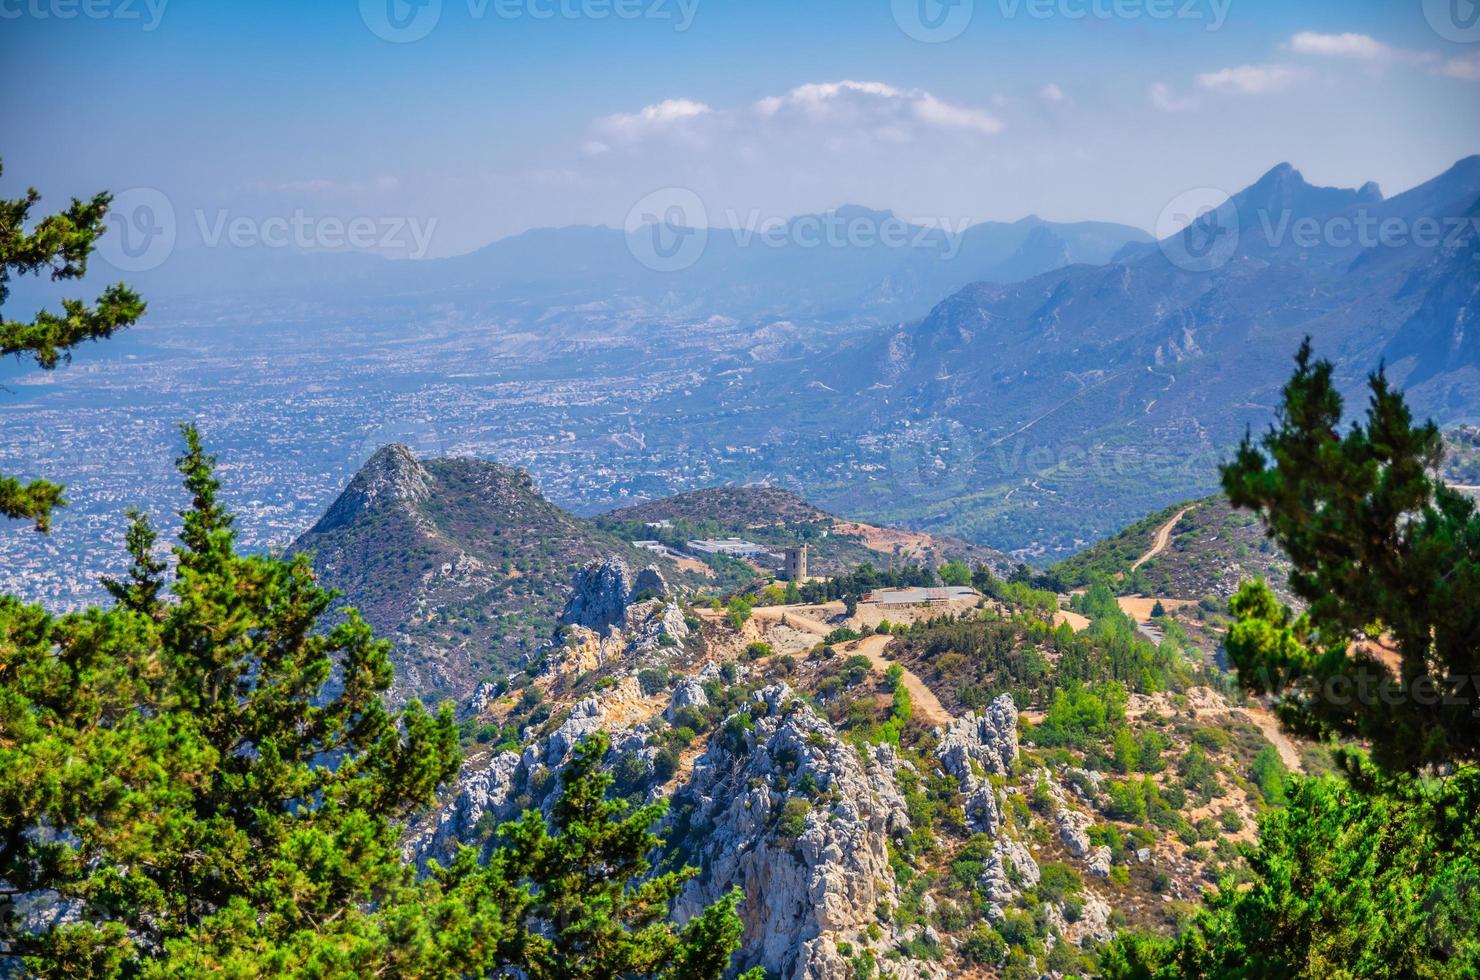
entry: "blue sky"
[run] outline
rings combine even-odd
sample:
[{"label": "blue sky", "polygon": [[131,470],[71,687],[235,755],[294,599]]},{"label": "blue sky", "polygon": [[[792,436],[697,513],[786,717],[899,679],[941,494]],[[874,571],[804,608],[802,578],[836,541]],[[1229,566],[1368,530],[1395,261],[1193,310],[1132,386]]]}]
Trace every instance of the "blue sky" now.
[{"label": "blue sky", "polygon": [[[393,0],[232,0],[0,0],[0,110],[5,193],[31,183],[53,198],[100,189],[158,188],[181,214],[370,216],[436,219],[431,255],[457,253],[531,226],[622,222],[635,201],[659,187],[686,187],[700,196],[714,224],[731,215],[781,216],[856,203],[949,222],[1023,217],[1118,220],[1150,229],[1168,200],[1197,186],[1235,191],[1286,159],[1314,182],[1351,185],[1374,179],[1393,194],[1480,150],[1480,31],[1445,21],[1450,0],[1271,2],[1256,0],[965,0],[939,13],[955,36],[932,44],[916,40],[918,0],[682,0],[443,0],[425,37],[395,44],[371,30]],[[644,16],[596,16],[618,3]]]}]

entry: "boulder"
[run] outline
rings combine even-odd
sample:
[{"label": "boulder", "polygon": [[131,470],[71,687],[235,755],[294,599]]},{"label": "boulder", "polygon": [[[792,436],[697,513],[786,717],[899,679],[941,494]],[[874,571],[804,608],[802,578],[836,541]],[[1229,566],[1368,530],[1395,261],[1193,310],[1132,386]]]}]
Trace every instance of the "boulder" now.
[{"label": "boulder", "polygon": [[631,575],[627,566],[620,558],[610,557],[589,562],[577,571],[572,584],[572,592],[561,615],[561,623],[582,626],[606,635],[614,628],[625,625],[627,608],[632,595]]}]

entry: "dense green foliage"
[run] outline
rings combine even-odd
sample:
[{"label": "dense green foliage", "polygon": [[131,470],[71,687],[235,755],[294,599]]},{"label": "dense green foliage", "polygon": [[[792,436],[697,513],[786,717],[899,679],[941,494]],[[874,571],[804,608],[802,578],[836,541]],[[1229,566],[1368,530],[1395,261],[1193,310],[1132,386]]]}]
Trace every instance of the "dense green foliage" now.
[{"label": "dense green foliage", "polygon": [[1258,511],[1294,565],[1289,585],[1309,608],[1298,617],[1278,604],[1265,586],[1248,584],[1233,603],[1238,620],[1228,640],[1229,653],[1247,686],[1279,695],[1281,719],[1295,730],[1317,737],[1336,735],[1370,740],[1375,759],[1387,766],[1412,771],[1433,763],[1480,761],[1480,722],[1474,678],[1480,677],[1480,520],[1474,501],[1438,480],[1444,444],[1434,424],[1414,425],[1403,398],[1380,373],[1370,379],[1371,399],[1365,420],[1341,436],[1342,401],[1332,383],[1330,363],[1313,361],[1308,343],[1300,351],[1278,421],[1257,447],[1247,438],[1223,478],[1232,502]]},{"label": "dense green foliage", "polygon": [[[29,228],[31,210],[39,202],[39,193],[31,187],[21,199],[0,199],[0,308],[9,297],[11,275],[37,274],[46,269],[53,280],[75,279],[83,277],[96,240],[104,232],[111,195],[101,192],[88,201],[73,199],[66,211],[44,217]],[[133,324],[144,313],[144,304],[136,293],[120,283],[107,288],[92,306],[76,298],[63,301],[61,314],[41,309],[29,320],[12,320],[0,313],[0,356],[30,357],[43,369],[53,369],[80,343],[107,337]],[[64,504],[61,486],[41,479],[26,483],[0,474],[0,517],[33,521],[39,530],[48,530],[52,510]]]},{"label": "dense green foliage", "polygon": [[1249,891],[1228,887],[1214,893],[1186,930],[1173,942],[1147,935],[1123,936],[1108,953],[1101,970],[1109,977],[1469,977],[1480,968],[1480,840],[1472,806],[1480,791],[1472,774],[1447,786],[1410,787],[1377,794],[1331,778],[1297,780],[1288,806],[1270,811],[1261,824],[1260,842],[1249,857],[1254,883]]},{"label": "dense green foliage", "polygon": [[[1246,890],[1225,882],[1178,935],[1170,940],[1140,933],[1121,937],[1103,958],[1102,971],[1109,977],[1472,977],[1480,974],[1480,734],[1473,683],[1480,651],[1480,523],[1473,505],[1436,480],[1442,449],[1435,427],[1413,425],[1402,396],[1374,375],[1367,419],[1340,436],[1341,400],[1331,384],[1331,365],[1313,361],[1308,343],[1301,350],[1277,422],[1258,449],[1247,439],[1223,478],[1234,503],[1259,510],[1271,536],[1292,560],[1291,587],[1308,605],[1299,616],[1279,604],[1263,582],[1247,583],[1236,599],[1228,649],[1246,689],[1275,694],[1282,722],[1309,735],[1357,737],[1371,750],[1341,749],[1347,777],[1287,777],[1272,750],[1254,758],[1251,775],[1268,803],[1281,803],[1261,820],[1259,841],[1248,857],[1253,880]],[[1188,780],[1196,781],[1196,760],[1183,760]]]},{"label": "dense green foliage", "polygon": [[485,866],[466,848],[450,867],[419,876],[401,853],[401,827],[457,772],[456,729],[449,708],[430,715],[415,702],[392,714],[382,700],[393,678],[387,649],[351,609],[325,627],[333,595],[315,583],[306,557],[238,556],[213,470],[194,430],[185,430],[187,453],[177,462],[189,495],[172,581],[154,551],[154,531],[137,515],[127,538],[134,562],[127,576],[108,585],[118,605],[57,617],[8,597],[0,598],[0,845],[0,957],[46,976],[491,975],[516,965],[531,977],[718,977],[740,939],[735,894],[678,930],[666,921],[669,902],[689,870],[649,878],[646,856],[658,842],[649,832],[662,807],[627,808],[606,798],[612,778],[596,766],[607,748],[600,738],[583,748],[566,775],[550,828],[536,811],[509,829]]}]

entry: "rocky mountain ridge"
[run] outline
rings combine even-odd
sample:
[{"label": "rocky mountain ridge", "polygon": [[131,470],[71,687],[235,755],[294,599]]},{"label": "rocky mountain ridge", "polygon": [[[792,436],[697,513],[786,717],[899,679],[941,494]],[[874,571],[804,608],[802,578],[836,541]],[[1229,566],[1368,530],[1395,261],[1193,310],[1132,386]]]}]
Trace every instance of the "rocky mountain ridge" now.
[{"label": "rocky mountain ridge", "polygon": [[[1133,695],[1124,710],[1129,732],[1167,760],[1124,775],[1099,753],[1066,752],[1047,732],[1044,705],[1018,706],[1024,695],[1003,693],[938,725],[911,719],[906,685],[886,672],[892,641],[883,633],[825,644],[821,631],[857,624],[841,606],[799,607],[743,621],[634,588],[637,576],[612,558],[582,566],[567,620],[525,673],[479,691],[466,730],[477,734],[459,782],[408,835],[407,851],[420,861],[448,861],[460,846],[494,847],[496,826],[531,806],[549,808],[573,746],[597,729],[609,734],[616,791],[633,801],[669,800],[660,867],[691,865],[700,870],[681,893],[676,913],[689,916],[738,884],[745,937],[736,966],[760,966],[780,978],[944,977],[963,970],[1000,969],[1066,974],[1087,972],[1096,948],[1129,922],[1168,928],[1177,904],[1195,899],[1218,865],[1237,868],[1235,851],[1219,842],[1216,859],[1201,841],[1245,834],[1264,792],[1244,782],[1263,739],[1219,694],[1197,687],[1183,694]],[[1127,794],[1157,800],[1159,825],[1125,810]],[[957,613],[963,623],[1000,614],[987,604]],[[915,630],[954,629],[922,609]]]}]

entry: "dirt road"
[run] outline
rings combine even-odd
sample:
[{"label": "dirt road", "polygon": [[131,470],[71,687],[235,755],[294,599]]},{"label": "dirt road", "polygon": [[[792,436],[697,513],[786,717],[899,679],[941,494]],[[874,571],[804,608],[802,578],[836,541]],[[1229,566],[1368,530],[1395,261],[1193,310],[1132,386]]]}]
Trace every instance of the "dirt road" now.
[{"label": "dirt road", "polygon": [[1161,553],[1168,547],[1172,531],[1191,508],[1190,506],[1179,511],[1167,522],[1156,531],[1152,547],[1148,551],[1135,561],[1131,567],[1132,572],[1136,571],[1144,564]]},{"label": "dirt road", "polygon": [[[937,697],[913,672],[904,667],[902,681],[910,695],[913,709],[917,716],[934,725],[948,725],[954,717],[946,710]],[[834,629],[813,617],[797,611],[796,607],[772,606],[754,608],[752,615],[763,620],[779,622],[784,618],[787,624],[797,629],[813,633],[821,639]],[[881,655],[891,637],[875,634],[838,646],[839,654],[846,656],[858,654],[868,658],[875,672],[882,674],[893,664]]]},{"label": "dirt road", "polygon": [[1280,728],[1277,720],[1270,711],[1261,706],[1253,705],[1236,709],[1257,726],[1265,737],[1278,751],[1288,770],[1298,773],[1303,771],[1303,764],[1299,753],[1295,746]]},{"label": "dirt road", "polygon": [[[948,725],[954,717],[946,710],[937,697],[914,673],[900,665],[903,670],[902,682],[909,693],[913,710],[916,716],[933,725]],[[874,635],[843,645],[839,652],[845,655],[863,655],[869,659],[875,671],[881,674],[895,664],[881,655],[891,638],[883,635]]]}]

